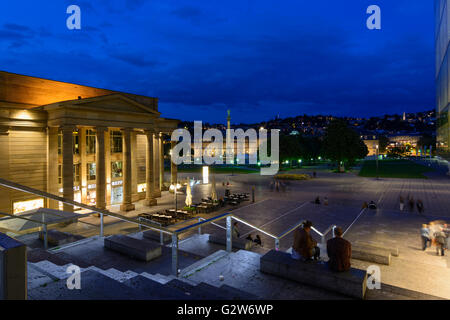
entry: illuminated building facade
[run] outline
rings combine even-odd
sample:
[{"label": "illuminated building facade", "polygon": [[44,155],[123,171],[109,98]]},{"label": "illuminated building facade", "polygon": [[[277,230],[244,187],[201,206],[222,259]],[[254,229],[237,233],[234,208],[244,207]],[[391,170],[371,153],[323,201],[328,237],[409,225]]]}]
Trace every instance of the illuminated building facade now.
[{"label": "illuminated building facade", "polygon": [[[158,99],[154,98],[20,75],[0,71],[0,177],[21,184],[101,208],[116,204],[124,211],[132,210],[136,201],[145,198],[147,205],[156,205],[156,198],[161,197],[161,190],[164,180],[164,158],[163,135],[170,134],[177,126],[178,120],[162,118],[158,110]],[[44,206],[49,208],[73,211],[73,207],[24,193],[0,187],[0,212],[17,214],[30,209]],[[176,166],[171,164],[171,180],[176,180]]]},{"label": "illuminated building facade", "polygon": [[435,0],[435,18],[436,28],[435,40],[436,52],[436,71],[435,75],[436,83],[437,111],[437,146],[438,154],[450,160],[450,152],[449,145],[450,135],[448,118],[449,114],[450,83],[449,78],[449,50],[448,46],[450,38],[449,26],[450,20],[450,15],[449,0]]}]

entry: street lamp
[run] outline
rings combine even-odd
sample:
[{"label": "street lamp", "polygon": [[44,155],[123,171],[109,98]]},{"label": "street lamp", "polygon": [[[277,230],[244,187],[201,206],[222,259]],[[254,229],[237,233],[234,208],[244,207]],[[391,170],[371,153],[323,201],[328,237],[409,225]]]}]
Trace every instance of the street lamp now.
[{"label": "street lamp", "polygon": [[378,168],[379,170],[378,163],[378,158],[379,150],[379,146],[377,143],[376,148],[376,178],[378,181],[379,177],[379,173]]},{"label": "street lamp", "polygon": [[175,214],[177,214],[177,190],[181,188],[181,185],[179,183],[175,183],[170,186],[170,189],[174,191],[175,210]]}]

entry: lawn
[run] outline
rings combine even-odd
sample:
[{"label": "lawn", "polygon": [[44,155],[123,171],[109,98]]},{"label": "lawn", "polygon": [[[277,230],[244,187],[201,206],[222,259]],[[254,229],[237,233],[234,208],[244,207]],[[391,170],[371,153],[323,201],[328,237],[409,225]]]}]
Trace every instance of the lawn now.
[{"label": "lawn", "polygon": [[[427,167],[413,162],[408,160],[379,160],[379,177],[392,178],[407,178],[424,179],[428,178],[422,173],[433,171],[433,169]],[[366,160],[363,164],[358,176],[367,177],[377,177],[376,166],[376,160]]]}]

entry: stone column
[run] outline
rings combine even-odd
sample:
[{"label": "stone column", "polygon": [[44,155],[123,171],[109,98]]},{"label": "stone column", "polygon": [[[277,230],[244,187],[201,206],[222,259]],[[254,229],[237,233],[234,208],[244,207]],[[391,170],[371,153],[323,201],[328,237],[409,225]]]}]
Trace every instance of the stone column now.
[{"label": "stone column", "polygon": [[160,180],[159,173],[160,169],[160,164],[159,157],[160,159],[159,140],[159,134],[155,132],[154,139],[154,148],[153,152],[154,156],[154,173],[153,177],[154,183],[154,196],[157,197],[161,197],[160,184]]},{"label": "stone column", "polygon": [[[48,139],[47,152],[47,192],[55,195],[59,195],[58,188],[58,127],[48,127],[47,132]],[[54,200],[48,199],[48,208],[53,209],[58,209],[58,201]]]},{"label": "stone column", "polygon": [[86,128],[83,127],[79,129],[79,145],[80,161],[81,165],[80,170],[81,194],[81,202],[85,204],[87,204],[87,163],[86,156],[87,156],[86,149]]},{"label": "stone column", "polygon": [[132,205],[132,194],[131,190],[132,184],[132,175],[131,170],[132,172],[131,155],[131,134],[132,128],[125,128],[123,131],[123,147],[122,145],[123,151],[123,202],[120,208],[123,211],[128,211],[136,209],[133,203]]},{"label": "stone column", "polygon": [[131,178],[132,184],[131,191],[132,197],[132,202],[135,202],[139,200],[139,195],[137,191],[138,187],[137,188],[138,182],[138,177],[137,156],[137,132],[132,130],[131,135],[131,151],[132,149],[131,157],[132,171],[131,169],[132,175],[132,180]]},{"label": "stone column", "polygon": [[96,207],[100,209],[106,209],[106,169],[105,156],[106,152],[105,147],[105,133],[108,129],[105,127],[97,127],[96,130]]},{"label": "stone column", "polygon": [[164,145],[163,136],[161,132],[159,139],[159,146],[160,154],[159,152],[160,169],[159,173],[160,185],[160,191],[164,190],[163,189],[164,183]]},{"label": "stone column", "polygon": [[[73,152],[73,132],[75,128],[72,126],[61,126],[62,136],[62,179],[63,193],[63,197],[70,200],[74,200],[74,192],[73,188],[74,182]],[[63,210],[69,212],[73,212],[74,210],[73,205],[63,204]]]},{"label": "stone column", "polygon": [[153,142],[153,133],[150,131],[146,131],[147,144],[146,153],[146,205],[151,206],[157,205],[157,201],[154,196],[154,182],[153,175],[154,171],[154,166],[153,161],[154,163],[153,155],[154,157]]},{"label": "stone column", "polygon": [[[177,165],[171,160],[171,184],[175,184],[177,181]],[[176,141],[171,141],[171,150],[173,150],[176,145]]]}]

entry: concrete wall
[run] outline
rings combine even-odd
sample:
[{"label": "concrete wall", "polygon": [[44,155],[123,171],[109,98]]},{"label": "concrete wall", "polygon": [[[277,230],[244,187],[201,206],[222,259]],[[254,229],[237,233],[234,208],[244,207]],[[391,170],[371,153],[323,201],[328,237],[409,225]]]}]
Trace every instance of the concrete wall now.
[{"label": "concrete wall", "polygon": [[[18,129],[11,129],[8,135],[0,135],[0,177],[11,180],[18,183],[41,190],[46,190],[47,186],[47,141],[46,132],[39,129],[33,130],[29,129],[16,130]],[[1,188],[0,205],[0,212],[12,213],[13,209],[13,202],[34,199],[38,197],[23,192]]]}]

